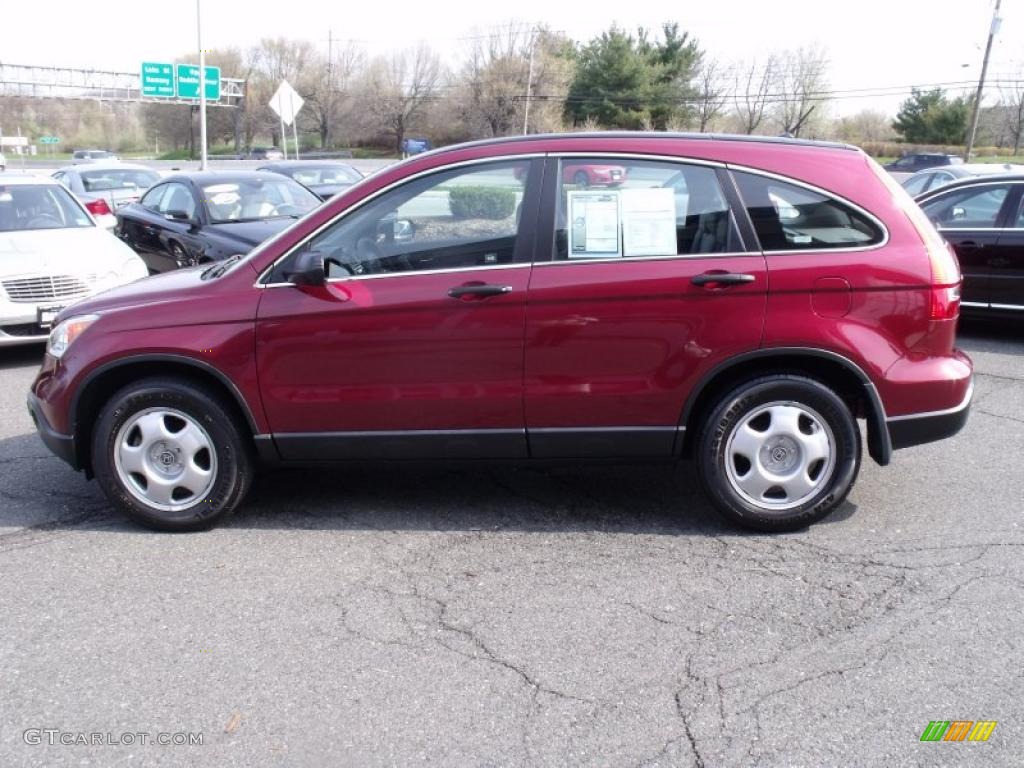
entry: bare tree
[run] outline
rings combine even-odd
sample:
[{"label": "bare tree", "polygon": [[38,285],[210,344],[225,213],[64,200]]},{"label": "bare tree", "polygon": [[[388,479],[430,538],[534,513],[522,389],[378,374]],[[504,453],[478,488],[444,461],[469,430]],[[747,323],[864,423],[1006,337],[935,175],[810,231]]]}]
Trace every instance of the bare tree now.
[{"label": "bare tree", "polygon": [[524,24],[511,24],[499,31],[474,40],[461,73],[461,95],[459,111],[473,133],[500,136],[511,134],[521,125],[522,101],[527,89],[527,80],[531,76],[529,59],[534,40],[534,29]]},{"label": "bare tree", "polygon": [[351,43],[339,43],[329,51],[328,56],[315,61],[306,79],[309,84],[309,90],[303,94],[307,104],[307,117],[305,121],[320,137],[320,146],[325,149],[333,145],[336,129],[343,123],[344,107],[352,102],[351,90],[355,79],[365,65],[363,53]]},{"label": "bare tree", "polygon": [[827,58],[821,47],[803,47],[784,53],[779,60],[775,82],[779,92],[775,97],[777,101],[777,118],[783,133],[797,138],[807,126],[808,122],[824,100],[824,92],[827,86],[826,79]]},{"label": "bare tree", "polygon": [[729,96],[723,75],[721,64],[717,61],[705,58],[702,62],[697,79],[697,116],[700,133],[707,132],[709,124],[723,113]]},{"label": "bare tree", "polygon": [[422,115],[426,102],[435,97],[442,79],[443,71],[439,56],[424,43],[410,51],[403,51],[375,61],[368,72],[365,95],[368,109],[374,116],[380,126],[394,138],[396,151],[401,154],[406,133],[412,123]]},{"label": "bare tree", "polygon": [[778,61],[775,54],[770,54],[762,62],[755,58],[736,66],[736,84],[734,100],[742,131],[747,134],[753,134],[761,125],[764,120],[769,104],[772,88],[776,79]]},{"label": "bare tree", "polygon": [[1000,104],[998,108],[1002,113],[1004,126],[1012,140],[1013,155],[1017,155],[1024,137],[1024,83],[1019,76],[1008,85],[1000,87]]}]

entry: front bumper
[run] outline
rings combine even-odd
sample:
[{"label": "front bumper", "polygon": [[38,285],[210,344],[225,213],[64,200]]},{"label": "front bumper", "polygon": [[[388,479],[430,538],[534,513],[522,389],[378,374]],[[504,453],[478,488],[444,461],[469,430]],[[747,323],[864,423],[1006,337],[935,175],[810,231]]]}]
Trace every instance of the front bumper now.
[{"label": "front bumper", "polygon": [[78,462],[74,436],[61,434],[51,427],[41,409],[37,398],[34,393],[29,392],[27,400],[28,410],[43,442],[50,451],[77,470],[81,469]]},{"label": "front bumper", "polygon": [[904,448],[951,437],[960,431],[968,419],[974,388],[973,378],[964,399],[959,405],[949,409],[887,418],[886,423],[894,449]]}]

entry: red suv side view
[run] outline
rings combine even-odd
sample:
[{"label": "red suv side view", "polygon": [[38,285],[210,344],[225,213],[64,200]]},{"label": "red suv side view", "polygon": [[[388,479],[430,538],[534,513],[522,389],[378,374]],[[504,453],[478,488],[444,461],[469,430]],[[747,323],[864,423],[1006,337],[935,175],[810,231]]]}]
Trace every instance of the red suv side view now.
[{"label": "red suv side view", "polygon": [[[760,138],[608,133],[497,139],[423,154],[359,182],[244,257],[151,277],[75,304],[60,313],[28,405],[44,441],[59,457],[97,479],[113,505],[144,525],[167,530],[197,530],[223,519],[240,504],[259,465],[406,459],[479,460],[695,460],[707,495],[729,520],[760,530],[788,530],[822,519],[848,495],[862,461],[861,419],[865,421],[868,454],[884,466],[893,450],[953,435],[966,421],[972,393],[972,361],[954,347],[961,276],[953,254],[903,190],[858,149],[840,145]],[[623,181],[616,188],[579,186],[565,168],[620,167]]]}]

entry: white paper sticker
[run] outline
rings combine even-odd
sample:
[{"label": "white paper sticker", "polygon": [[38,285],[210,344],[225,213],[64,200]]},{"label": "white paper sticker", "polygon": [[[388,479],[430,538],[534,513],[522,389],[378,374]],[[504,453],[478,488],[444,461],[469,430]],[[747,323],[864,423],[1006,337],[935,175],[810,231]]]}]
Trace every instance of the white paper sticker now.
[{"label": "white paper sticker", "polygon": [[623,252],[625,256],[668,256],[677,254],[676,225],[677,227],[675,191],[670,188],[624,189],[621,194],[621,210],[623,230]]},{"label": "white paper sticker", "polygon": [[620,212],[618,191],[569,191],[567,195],[568,205],[568,254],[570,258],[613,258],[622,256],[620,233]]}]

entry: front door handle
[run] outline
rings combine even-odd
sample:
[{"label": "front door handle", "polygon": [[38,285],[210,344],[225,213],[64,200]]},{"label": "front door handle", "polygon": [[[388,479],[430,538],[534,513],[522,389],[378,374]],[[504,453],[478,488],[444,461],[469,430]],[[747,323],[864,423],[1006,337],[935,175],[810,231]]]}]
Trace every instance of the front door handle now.
[{"label": "front door handle", "polygon": [[448,296],[457,299],[480,299],[492,296],[506,294],[512,292],[512,287],[506,285],[478,284],[469,284],[453,287],[448,290]]},{"label": "front door handle", "polygon": [[692,284],[696,286],[704,286],[712,284],[727,285],[736,285],[750,283],[756,281],[756,276],[751,274],[744,273],[708,272],[691,278]]}]

